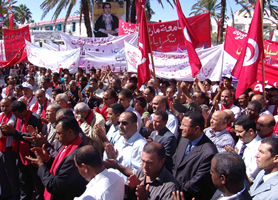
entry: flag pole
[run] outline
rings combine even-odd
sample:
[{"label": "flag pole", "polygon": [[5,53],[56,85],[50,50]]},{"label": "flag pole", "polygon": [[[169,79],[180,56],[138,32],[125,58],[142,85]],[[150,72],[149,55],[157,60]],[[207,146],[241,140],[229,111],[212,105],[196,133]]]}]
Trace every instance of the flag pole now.
[{"label": "flag pole", "polygon": [[[156,90],[158,96],[158,89],[156,85],[156,79],[155,68],[153,58],[152,48],[151,46],[150,39],[149,30],[147,30],[148,40],[149,45],[150,49],[151,57],[152,66],[154,79],[154,86]],[[144,10],[143,14],[145,15],[146,22],[145,22],[147,26],[148,29],[148,25],[146,16],[145,5],[142,5],[143,10]]]},{"label": "flag pole", "polygon": [[[262,82],[263,88],[263,96],[266,101],[265,86],[265,72],[264,59],[262,59],[262,76],[263,84]],[[262,44],[264,44],[263,31],[263,0],[257,0],[260,1],[261,18],[262,24],[261,22],[262,30]]]}]

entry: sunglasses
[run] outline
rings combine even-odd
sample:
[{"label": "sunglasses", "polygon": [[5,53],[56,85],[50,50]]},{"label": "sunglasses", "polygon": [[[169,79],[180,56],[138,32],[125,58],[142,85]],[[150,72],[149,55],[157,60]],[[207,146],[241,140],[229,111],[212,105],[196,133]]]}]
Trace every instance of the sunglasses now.
[{"label": "sunglasses", "polygon": [[107,101],[108,100],[112,98],[110,98],[102,98]]},{"label": "sunglasses", "polygon": [[125,126],[129,124],[128,123],[127,121],[121,121],[123,122],[118,121],[117,124],[120,125],[121,124]]},{"label": "sunglasses", "polygon": [[268,97],[273,98],[271,97],[277,98],[278,96],[278,95],[272,95],[268,94]]}]

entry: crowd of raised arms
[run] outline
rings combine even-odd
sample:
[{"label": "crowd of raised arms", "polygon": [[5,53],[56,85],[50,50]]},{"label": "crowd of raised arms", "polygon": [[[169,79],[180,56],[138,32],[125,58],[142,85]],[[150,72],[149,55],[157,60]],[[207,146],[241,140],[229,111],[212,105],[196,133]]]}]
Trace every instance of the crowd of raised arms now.
[{"label": "crowd of raised arms", "polygon": [[87,74],[85,69],[79,68],[77,73],[71,75],[66,68],[59,73],[43,68],[35,67],[30,71],[31,63],[20,63],[16,67],[18,75],[10,74],[13,70],[6,68],[0,70],[1,93],[0,98],[1,113],[0,118],[0,199],[7,200],[105,200],[121,200],[125,199],[150,200],[193,200],[219,199],[224,200],[278,200],[278,124],[276,127],[278,104],[278,89],[274,87],[266,89],[265,94],[255,92],[249,88],[236,99],[235,94],[236,89],[231,76],[227,75],[222,77],[222,81],[214,82],[208,79],[201,81],[196,78],[191,82],[153,77],[138,89],[136,74],[125,72],[114,73],[110,70],[90,69]]}]

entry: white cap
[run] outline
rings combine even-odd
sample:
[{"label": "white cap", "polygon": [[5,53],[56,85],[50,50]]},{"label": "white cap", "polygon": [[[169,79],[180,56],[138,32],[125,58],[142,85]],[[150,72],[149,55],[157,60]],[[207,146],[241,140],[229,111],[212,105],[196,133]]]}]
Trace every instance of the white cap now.
[{"label": "white cap", "polygon": [[23,88],[28,88],[32,90],[33,92],[33,86],[30,84],[26,82],[25,81],[22,85]]}]

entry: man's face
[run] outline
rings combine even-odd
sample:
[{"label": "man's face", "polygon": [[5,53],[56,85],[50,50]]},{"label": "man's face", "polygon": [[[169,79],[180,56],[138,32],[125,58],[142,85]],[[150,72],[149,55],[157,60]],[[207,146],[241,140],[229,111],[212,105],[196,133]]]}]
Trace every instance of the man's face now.
[{"label": "man's face", "polygon": [[9,101],[2,101],[0,102],[1,108],[1,110],[4,114],[8,114],[11,110],[11,102]]},{"label": "man's face", "polygon": [[244,130],[243,126],[241,125],[235,125],[235,130],[236,136],[238,136],[240,140],[244,142],[246,144],[247,144],[251,141],[253,140],[254,136],[252,135],[251,134],[250,130]]},{"label": "man's face", "polygon": [[256,155],[256,161],[257,165],[260,169],[264,169],[267,172],[272,170],[275,165],[274,161],[274,157],[272,157],[270,152],[269,150],[271,147],[272,146],[266,143],[261,143],[259,147],[258,153]]},{"label": "man's face", "polygon": [[152,101],[153,97],[153,96],[150,92],[149,88],[146,88],[143,93],[144,97],[148,103],[149,102]]},{"label": "man's face", "polygon": [[49,88],[49,82],[48,84],[46,80],[42,80],[41,83],[43,88],[46,90]]},{"label": "man's face", "polygon": [[228,90],[224,90],[221,94],[221,102],[223,106],[228,106],[232,101],[232,96],[231,96],[229,91]]},{"label": "man's face", "polygon": [[86,118],[88,114],[87,112],[80,112],[80,111],[75,109],[74,112],[76,115],[80,115],[83,119],[87,119]]},{"label": "man's face", "polygon": [[165,106],[161,99],[156,96],[153,100],[152,102],[153,112],[156,112],[158,110],[164,110],[165,112],[164,106],[165,108]]},{"label": "man's face", "polygon": [[120,135],[126,136],[133,135],[135,132],[137,128],[137,123],[132,123],[129,118],[130,117],[128,113],[122,113],[119,118],[118,123],[119,127],[119,131]]},{"label": "man's face", "polygon": [[163,166],[164,162],[164,160],[160,160],[158,157],[157,153],[147,153],[143,151],[141,156],[142,164],[143,171],[146,176],[154,177],[153,176],[159,173]]},{"label": "man's face", "polygon": [[223,121],[222,118],[223,116],[218,112],[214,112],[212,116],[210,121],[211,125],[210,126],[212,130],[216,132],[219,131],[223,130],[224,129],[226,125],[223,125]]},{"label": "man's face", "polygon": [[8,80],[8,84],[11,85],[15,85],[15,81],[16,82],[14,77],[13,76],[9,76]]},{"label": "man's face", "polygon": [[70,88],[70,91],[73,92],[75,91],[77,86],[76,86],[75,82],[71,81],[69,84]]},{"label": "man's face", "polygon": [[97,90],[98,88],[98,82],[93,81],[91,82],[93,87],[94,87],[94,90]]},{"label": "man's face", "polygon": [[60,77],[56,75],[52,75],[52,78],[53,82],[57,82],[59,78]]},{"label": "man's face", "polygon": [[162,84],[161,87],[161,91],[162,93],[166,93],[166,88],[167,90],[166,84]]},{"label": "man's face", "polygon": [[204,99],[201,98],[201,94],[197,92],[194,92],[193,95],[193,99],[200,105],[204,103]]},{"label": "man's face", "polygon": [[258,135],[262,138],[264,138],[272,132],[273,132],[273,128],[275,127],[271,126],[268,126],[269,122],[269,121],[264,118],[264,115],[263,115],[260,117],[259,118],[256,124],[257,132]]},{"label": "man's face", "polygon": [[30,97],[32,95],[33,91],[31,89],[27,88],[23,88],[22,92],[25,97]]},{"label": "man's face", "polygon": [[122,75],[124,76],[121,76],[119,77],[121,81],[121,85],[122,87],[127,83],[127,79],[126,76]]},{"label": "man's face", "polygon": [[69,84],[69,83],[71,80],[70,76],[67,74],[65,75],[64,76],[64,80],[65,84]]},{"label": "man's face", "polygon": [[221,183],[221,179],[218,175],[215,169],[216,167],[217,161],[214,159],[212,159],[211,163],[211,167],[210,172],[212,181],[216,188],[218,189],[223,187]]},{"label": "man's face", "polygon": [[229,88],[231,87],[231,81],[229,79],[225,78],[223,79],[224,87]]},{"label": "man's face", "polygon": [[16,118],[23,119],[26,117],[27,111],[28,110],[24,110],[23,112],[16,111],[12,113],[14,114]]},{"label": "man's face", "polygon": [[168,99],[172,99],[172,98],[174,94],[174,90],[171,88],[167,88],[166,92],[166,96]]},{"label": "man's face", "polygon": [[167,121],[163,121],[163,120],[161,115],[154,115],[152,122],[153,120],[153,126],[154,130],[155,130],[159,132],[166,127]]},{"label": "man's face", "polygon": [[103,9],[103,12],[108,15],[109,14],[111,13],[111,9],[110,5],[106,4]]},{"label": "man's face", "polygon": [[33,79],[31,78],[27,78],[27,83],[32,84],[30,85],[34,86],[34,82],[35,83]]},{"label": "man's face", "polygon": [[54,108],[55,107],[51,105],[47,107],[46,112],[46,119],[52,123],[54,123],[56,120],[56,113]]},{"label": "man's face", "polygon": [[41,105],[45,102],[46,98],[45,99],[45,94],[42,92],[36,92],[35,95],[35,97],[38,103]]},{"label": "man's face", "polygon": [[112,104],[113,102],[114,104],[114,99],[112,99],[110,95],[106,92],[104,92],[103,97],[104,104],[108,106]]},{"label": "man's face", "polygon": [[84,92],[86,97],[88,97],[89,98],[91,93],[93,93],[89,87],[86,87]]},{"label": "man's face", "polygon": [[181,136],[190,140],[190,139],[194,137],[194,128],[196,127],[192,127],[191,124],[191,119],[188,117],[184,117],[182,121],[182,123],[180,127],[180,128],[182,131]]},{"label": "man's face", "polygon": [[269,91],[267,95],[268,98],[271,105],[272,104],[273,105],[277,103],[278,99],[278,92],[274,91]]},{"label": "man's face", "polygon": [[247,108],[247,116],[255,120],[259,115],[259,113],[255,106],[256,105],[251,105],[249,104]]},{"label": "man's face", "polygon": [[112,108],[108,108],[107,110],[108,112],[108,116],[107,117],[108,121],[112,124],[117,125],[117,122],[119,118],[119,115],[114,113]]},{"label": "man's face", "polygon": [[238,102],[241,107],[246,107],[248,104],[248,98],[245,98],[245,94],[243,94],[238,97]]},{"label": "man's face", "polygon": [[19,89],[20,88],[15,88],[14,91],[14,95],[16,98],[17,99],[23,96],[23,90]]},{"label": "man's face", "polygon": [[121,104],[126,110],[130,105],[130,103],[131,99],[126,98],[123,94],[119,94],[118,99],[118,103]]},{"label": "man's face", "polygon": [[56,134],[55,138],[59,140],[59,141],[62,145],[66,146],[70,143],[68,138],[69,132],[71,130],[65,131],[63,130],[62,127],[61,123],[58,123],[56,126]]}]

